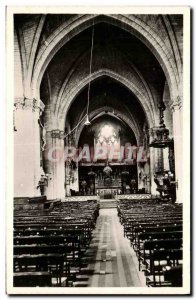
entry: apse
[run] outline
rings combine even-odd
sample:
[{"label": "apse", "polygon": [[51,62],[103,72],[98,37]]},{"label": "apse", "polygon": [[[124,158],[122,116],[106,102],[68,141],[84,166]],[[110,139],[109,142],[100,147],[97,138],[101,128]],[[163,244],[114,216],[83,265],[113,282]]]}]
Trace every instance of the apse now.
[{"label": "apse", "polygon": [[107,112],[101,116],[96,118],[91,122],[91,126],[85,127],[84,128],[80,136],[78,147],[82,147],[87,144],[91,147],[108,147],[108,151],[112,145],[116,151],[120,151],[120,147],[128,144],[136,146],[137,142],[133,132],[131,128],[126,124],[122,121],[111,114],[111,115]]}]

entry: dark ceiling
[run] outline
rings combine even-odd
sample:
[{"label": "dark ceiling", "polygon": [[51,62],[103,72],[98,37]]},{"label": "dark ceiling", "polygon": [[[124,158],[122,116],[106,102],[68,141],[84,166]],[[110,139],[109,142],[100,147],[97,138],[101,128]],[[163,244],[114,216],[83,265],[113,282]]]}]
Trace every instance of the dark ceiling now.
[{"label": "dark ceiling", "polygon": [[[116,57],[115,52],[119,51],[124,55],[125,59],[135,65],[138,70],[139,70],[150,87],[156,90],[161,98],[163,91],[165,81],[165,77],[161,67],[151,51],[138,39],[126,31],[107,23],[99,23],[94,26],[94,56],[97,53],[96,48],[104,50],[100,51],[103,55],[107,55],[110,59],[111,64],[115,62]],[[88,64],[90,60],[90,52],[92,31],[92,27],[85,30],[73,38],[59,50],[50,63],[44,76],[41,87],[41,98],[47,100],[48,98],[46,85],[48,85],[48,78],[47,74],[49,74],[51,89],[52,93],[56,95],[64,81],[66,75],[75,62],[85,53],[87,53],[86,58]],[[92,65],[92,72],[93,70],[93,63]]]},{"label": "dark ceiling", "polygon": [[[101,107],[107,106],[115,109],[123,113],[129,114],[127,106],[131,112],[138,120],[142,126],[145,119],[145,115],[143,110],[140,104],[135,96],[125,87],[109,77],[105,76],[99,78],[91,83],[90,94],[90,98],[89,113],[93,112]],[[76,98],[72,104],[69,111],[69,120],[73,127],[79,120],[82,110],[86,114],[87,101],[88,87],[86,87]]]},{"label": "dark ceiling", "polygon": [[[94,46],[92,67],[92,71],[96,67],[93,63],[99,62],[99,56],[105,56],[111,65],[115,64],[119,54],[126,65],[131,64],[141,73],[157,102],[162,98],[165,81],[165,76],[157,60],[149,49],[137,38],[126,31],[121,29],[116,26],[103,22],[94,25]],[[51,61],[43,77],[40,94],[42,101],[47,105],[51,99],[55,102],[67,75],[73,67],[79,61],[82,66],[89,68],[92,31],[92,26],[77,35],[62,47],[56,54]],[[104,77],[94,81],[91,85],[90,96],[90,111],[102,106],[107,105],[119,109],[122,113],[131,111],[139,125],[142,127],[146,119],[145,114],[135,95],[134,95],[124,87],[110,78]],[[84,110],[87,103],[87,88],[85,88],[76,98],[69,111],[68,115],[71,122],[72,128],[76,125],[81,116],[82,111]]]}]

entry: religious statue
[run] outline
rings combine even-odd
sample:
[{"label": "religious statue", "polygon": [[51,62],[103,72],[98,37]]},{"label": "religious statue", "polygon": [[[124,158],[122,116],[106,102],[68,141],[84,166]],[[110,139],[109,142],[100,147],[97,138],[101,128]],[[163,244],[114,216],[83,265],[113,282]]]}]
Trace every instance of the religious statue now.
[{"label": "religious statue", "polygon": [[132,193],[134,193],[135,194],[137,190],[137,183],[135,177],[133,177],[130,182],[131,192]]},{"label": "religious statue", "polygon": [[87,183],[85,180],[85,179],[82,178],[81,184],[82,190],[82,195],[86,195],[86,191]]},{"label": "religious statue", "polygon": [[107,164],[105,168],[104,167],[103,171],[106,177],[110,177],[112,172],[112,168],[110,167],[108,161]]},{"label": "religious statue", "polygon": [[42,174],[40,179],[38,183],[37,189],[41,189],[40,190],[41,195],[44,195],[46,185],[47,186],[48,186],[49,176],[49,174],[44,174],[44,175]]},{"label": "religious statue", "polygon": [[92,167],[88,173],[88,175],[90,178],[94,178],[96,175],[95,171],[94,173],[92,169]]},{"label": "religious statue", "polygon": [[107,163],[103,170],[104,176],[104,184],[107,186],[111,186],[112,184],[112,180],[111,176],[112,172],[112,168],[110,167],[108,161]]}]

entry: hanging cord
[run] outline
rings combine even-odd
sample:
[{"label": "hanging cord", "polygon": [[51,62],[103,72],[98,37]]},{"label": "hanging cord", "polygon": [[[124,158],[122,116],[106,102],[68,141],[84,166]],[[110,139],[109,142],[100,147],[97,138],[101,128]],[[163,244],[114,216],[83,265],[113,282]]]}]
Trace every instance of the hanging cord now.
[{"label": "hanging cord", "polygon": [[91,49],[90,59],[89,74],[88,92],[87,99],[87,113],[80,121],[69,133],[64,136],[64,138],[68,137],[72,132],[76,130],[80,123],[87,117],[88,117],[89,110],[89,106],[90,92],[90,82],[92,81],[90,81],[92,69],[92,58],[94,42],[94,19],[93,21],[92,32]]},{"label": "hanging cord", "polygon": [[66,135],[63,137],[65,138],[70,135],[73,131],[77,129],[77,128],[82,122],[86,117],[87,116],[85,113],[85,115],[73,129]]},{"label": "hanging cord", "polygon": [[88,90],[87,105],[87,117],[89,112],[89,107],[90,91],[91,76],[92,66],[92,56],[93,52],[94,40],[94,19],[93,21],[92,34],[91,49],[90,61],[89,74],[89,79]]}]

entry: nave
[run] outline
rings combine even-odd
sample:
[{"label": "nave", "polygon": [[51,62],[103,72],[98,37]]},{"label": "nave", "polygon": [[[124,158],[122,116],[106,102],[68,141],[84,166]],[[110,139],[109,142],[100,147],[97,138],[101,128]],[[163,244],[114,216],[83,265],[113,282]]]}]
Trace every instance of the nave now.
[{"label": "nave", "polygon": [[131,247],[128,239],[124,237],[123,228],[119,221],[117,214],[117,210],[114,208],[107,209],[100,209],[100,215],[98,218],[96,228],[93,234],[92,242],[90,245],[89,252],[95,260],[89,264],[89,268],[94,269],[94,272],[89,281],[89,286],[94,287],[138,287],[145,286],[145,278],[142,272],[138,271],[137,263],[137,259],[135,254]]},{"label": "nave", "polygon": [[117,207],[102,208],[104,200],[88,200],[84,198],[80,201],[73,200],[50,203],[50,207],[41,210],[32,209],[27,211],[23,210],[16,210],[14,221],[14,286],[19,287],[41,286],[58,287],[148,287],[182,286],[182,205],[168,203],[164,204],[152,199],[142,200],[130,200],[126,199],[113,200]]},{"label": "nave", "polygon": [[[183,115],[189,111],[188,95],[184,95],[184,87],[189,85],[182,80],[189,77],[183,75],[184,56],[185,26],[185,12],[173,11],[166,15],[160,9],[159,13],[133,13],[131,9],[114,15],[110,10],[102,14],[98,11],[91,14],[78,12],[69,13],[61,8],[56,14],[44,9],[43,13],[39,12],[33,13],[19,12],[13,15],[14,35],[10,43],[14,43],[14,82],[14,94],[9,96],[10,102],[14,95],[13,119],[14,150],[14,183],[13,192],[8,201],[9,205],[14,202],[14,221],[9,227],[13,234],[13,249],[7,249],[13,256],[8,263],[8,276],[13,279],[8,290],[19,293],[18,287],[47,287],[47,293],[52,293],[53,287],[67,294],[73,287],[80,294],[79,286],[85,294],[84,288],[101,287],[136,287],[138,294],[141,287],[156,293],[160,287],[164,293],[165,287],[182,287],[184,293],[189,277],[189,256],[184,254],[189,248],[188,234],[190,230],[188,173],[190,173],[188,161],[184,162],[184,150],[189,144],[189,126]],[[186,276],[184,283],[182,273]],[[186,217],[186,223],[181,221]]]}]

